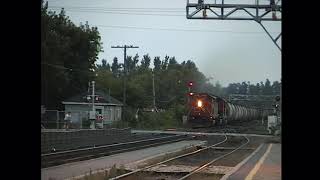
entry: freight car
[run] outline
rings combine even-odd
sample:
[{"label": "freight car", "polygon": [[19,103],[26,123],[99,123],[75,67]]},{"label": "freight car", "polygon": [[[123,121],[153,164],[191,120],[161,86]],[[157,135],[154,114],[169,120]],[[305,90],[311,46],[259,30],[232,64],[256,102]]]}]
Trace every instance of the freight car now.
[{"label": "freight car", "polygon": [[245,120],[248,121],[261,118],[262,114],[260,110],[239,105],[233,104],[220,97],[216,96],[206,93],[193,93],[189,95],[188,106],[188,118],[187,122],[188,126],[195,127],[207,127],[217,125],[226,125],[227,123],[231,123],[235,121],[241,121]]}]

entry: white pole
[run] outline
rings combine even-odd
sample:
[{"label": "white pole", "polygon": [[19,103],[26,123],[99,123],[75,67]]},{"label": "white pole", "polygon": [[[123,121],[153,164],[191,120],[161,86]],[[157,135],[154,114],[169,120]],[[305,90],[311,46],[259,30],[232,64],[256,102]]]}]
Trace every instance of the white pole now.
[{"label": "white pole", "polygon": [[153,88],[153,107],[156,112],[157,112],[157,110],[155,102],[155,91],[154,78],[154,69],[152,72]]},{"label": "white pole", "polygon": [[[92,109],[94,116],[96,114],[95,111],[94,101],[95,99],[95,81],[92,81]],[[92,123],[92,125],[91,129],[95,129],[95,121],[90,122]]]}]

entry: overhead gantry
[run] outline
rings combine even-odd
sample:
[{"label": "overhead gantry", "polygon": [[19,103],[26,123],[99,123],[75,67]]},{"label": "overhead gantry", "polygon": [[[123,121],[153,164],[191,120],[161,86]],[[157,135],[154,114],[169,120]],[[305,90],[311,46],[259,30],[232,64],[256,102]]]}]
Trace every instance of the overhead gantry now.
[{"label": "overhead gantry", "polygon": [[[204,0],[194,0],[194,2],[190,2],[190,0],[187,0],[186,15],[187,19],[193,19],[216,20],[252,20],[258,22],[264,30],[272,40],[281,52],[281,48],[277,42],[281,36],[281,32],[275,37],[273,37],[262,23],[262,22],[267,21],[281,22],[282,19],[281,16],[282,11],[281,0],[246,0],[206,0],[213,3],[205,3]],[[234,3],[239,1],[246,2],[252,2],[245,4]],[[240,10],[244,13],[239,14]]]}]

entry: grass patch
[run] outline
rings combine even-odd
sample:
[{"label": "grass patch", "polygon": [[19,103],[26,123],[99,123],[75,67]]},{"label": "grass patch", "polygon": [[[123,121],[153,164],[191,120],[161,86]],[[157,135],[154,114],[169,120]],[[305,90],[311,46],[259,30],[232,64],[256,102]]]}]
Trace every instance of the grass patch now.
[{"label": "grass patch", "polygon": [[277,136],[275,137],[269,138],[264,142],[267,143],[271,143],[276,144],[281,143],[281,137]]},{"label": "grass patch", "polygon": [[96,173],[94,173],[90,170],[88,174],[81,178],[78,179],[80,180],[107,180],[114,177],[130,172],[131,171],[126,170],[124,166],[122,164],[118,169],[115,163],[110,169],[104,170],[103,169]]}]

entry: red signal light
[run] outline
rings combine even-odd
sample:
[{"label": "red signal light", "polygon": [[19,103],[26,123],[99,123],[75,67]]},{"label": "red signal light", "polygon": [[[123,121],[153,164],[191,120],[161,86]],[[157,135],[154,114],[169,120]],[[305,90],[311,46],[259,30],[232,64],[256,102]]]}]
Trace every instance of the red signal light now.
[{"label": "red signal light", "polygon": [[189,96],[193,96],[194,94],[195,93],[191,92],[190,91]]},{"label": "red signal light", "polygon": [[189,82],[188,85],[189,87],[193,86],[193,82]]}]

